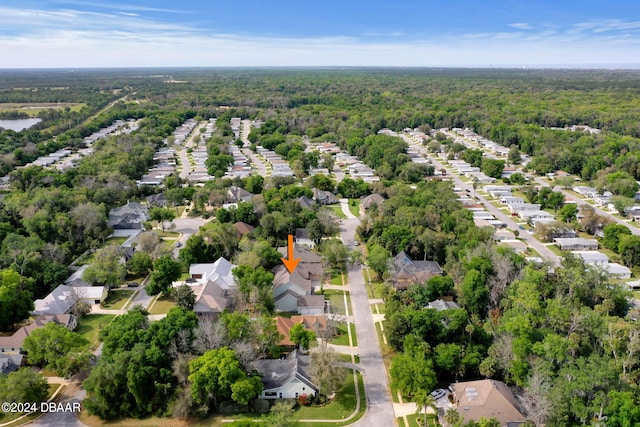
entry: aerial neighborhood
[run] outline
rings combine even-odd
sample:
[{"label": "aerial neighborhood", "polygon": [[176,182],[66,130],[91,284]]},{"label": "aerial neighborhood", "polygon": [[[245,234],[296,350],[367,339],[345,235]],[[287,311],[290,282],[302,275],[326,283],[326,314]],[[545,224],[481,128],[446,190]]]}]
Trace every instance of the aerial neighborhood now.
[{"label": "aerial neighborhood", "polygon": [[[479,73],[472,91],[464,74],[345,71],[301,72],[259,71],[237,76],[230,70],[201,70],[126,77],[111,69],[102,78],[87,70],[76,87],[68,89],[64,74],[43,75],[37,91],[20,91],[21,76],[10,74],[0,97],[0,141],[3,145],[0,219],[0,396],[7,402],[79,403],[63,414],[25,409],[0,412],[0,425],[159,425],[300,426],[317,424],[395,426],[507,426],[640,425],[638,382],[640,318],[640,205],[638,153],[640,140],[616,115],[595,120],[590,101],[614,105],[616,85],[634,85],[639,77],[625,74],[538,73],[536,82],[516,72],[510,77],[529,89],[509,92],[502,74]],[[23,98],[25,104],[47,105],[36,124],[18,131],[2,128],[4,103]],[[544,91],[544,117],[531,114],[527,91]],[[553,100],[563,85],[587,89],[562,94],[582,106],[577,112]],[[497,105],[507,101],[514,114],[508,120]],[[49,102],[56,87],[67,108]],[[637,123],[637,102],[627,101]],[[431,87],[446,81],[447,90]]]}]

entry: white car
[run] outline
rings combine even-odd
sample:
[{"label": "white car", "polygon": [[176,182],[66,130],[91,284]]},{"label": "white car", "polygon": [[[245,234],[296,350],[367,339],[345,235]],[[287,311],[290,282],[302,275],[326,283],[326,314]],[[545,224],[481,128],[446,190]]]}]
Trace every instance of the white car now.
[{"label": "white car", "polygon": [[437,400],[441,398],[446,396],[447,392],[443,389],[437,389],[433,391],[429,394],[432,396]]}]

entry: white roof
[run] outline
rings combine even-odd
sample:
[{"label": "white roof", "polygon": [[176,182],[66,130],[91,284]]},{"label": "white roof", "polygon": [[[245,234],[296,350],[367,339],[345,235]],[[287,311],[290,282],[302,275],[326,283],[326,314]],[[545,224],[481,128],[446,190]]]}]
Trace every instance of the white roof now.
[{"label": "white roof", "polygon": [[603,265],[603,269],[609,273],[609,274],[616,275],[624,275],[631,274],[631,270],[625,266],[622,265],[617,263],[610,263]]},{"label": "white roof", "polygon": [[605,260],[608,261],[609,259],[607,255],[603,253],[596,251],[572,251],[572,253],[586,261],[601,261]]}]

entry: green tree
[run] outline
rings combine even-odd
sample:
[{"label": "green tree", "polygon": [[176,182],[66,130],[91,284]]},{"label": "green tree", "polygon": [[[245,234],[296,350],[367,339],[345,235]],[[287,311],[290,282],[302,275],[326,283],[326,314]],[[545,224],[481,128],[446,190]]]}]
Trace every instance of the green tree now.
[{"label": "green tree", "polygon": [[297,323],[290,329],[289,333],[289,337],[292,342],[304,350],[309,350],[311,343],[315,342],[316,338],[315,332],[305,329],[302,323]]},{"label": "green tree", "polygon": [[347,250],[342,241],[335,239],[329,239],[322,242],[321,247],[321,252],[323,257],[331,268],[337,271],[343,271],[345,267],[348,256]]},{"label": "green tree", "polygon": [[608,395],[608,399],[609,403],[605,409],[605,413],[608,427],[629,427],[640,424],[640,406],[638,406],[638,400],[634,393],[626,391],[619,391],[611,390]]},{"label": "green tree", "polygon": [[391,385],[406,395],[413,396],[420,390],[431,390],[436,386],[437,380],[432,361],[428,356],[427,351],[427,344],[417,339],[412,335],[408,335],[405,340],[403,353],[398,355],[392,359],[390,371],[391,381]]},{"label": "green tree", "polygon": [[503,160],[499,160],[488,158],[482,158],[481,166],[481,170],[487,175],[494,178],[499,179],[502,175],[504,169],[505,163]]},{"label": "green tree", "polygon": [[184,284],[174,289],[173,296],[177,306],[182,308],[187,311],[193,310],[196,300],[195,295],[193,291],[190,286]]},{"label": "green tree", "polygon": [[624,263],[628,267],[632,267],[640,264],[640,236],[632,235],[622,235],[619,239],[618,251],[619,252]]},{"label": "green tree", "polygon": [[[191,383],[191,391],[194,401],[198,404],[215,410],[223,399],[239,399],[244,402],[248,402],[247,391],[253,387],[254,397],[261,391],[262,383],[251,380],[243,370],[233,350],[224,348],[208,351],[201,356],[189,362],[189,370],[190,374],[188,378]],[[236,388],[236,396],[233,398],[233,384],[242,383],[242,387]]]},{"label": "green tree", "polygon": [[[8,374],[0,376],[0,401],[5,402],[46,402],[49,388],[47,380],[40,374],[35,372],[28,368],[21,368],[16,371]],[[11,412],[3,412],[5,416],[11,416]]]},{"label": "green tree", "polygon": [[127,267],[130,272],[134,275],[139,276],[146,276],[153,267],[153,261],[149,253],[142,251],[136,251],[131,257],[127,263]]},{"label": "green tree", "polygon": [[0,270],[0,331],[6,331],[11,329],[15,323],[19,322],[27,318],[34,307],[33,298],[31,290],[33,281],[20,275],[12,269]]},{"label": "green tree", "polygon": [[436,401],[432,395],[427,392],[427,390],[420,390],[416,392],[413,398],[416,404],[416,414],[424,413],[423,426],[427,426],[427,413],[429,407],[435,412],[433,413],[437,413]]},{"label": "green tree", "polygon": [[603,234],[602,245],[606,248],[617,252],[619,245],[621,237],[626,235],[630,235],[632,234],[628,227],[622,224],[615,223],[611,223],[606,225],[603,230]]},{"label": "green tree", "polygon": [[271,408],[268,416],[266,422],[268,427],[293,427],[299,424],[293,419],[294,410],[291,404],[285,401],[277,401]]},{"label": "green tree", "polygon": [[43,327],[35,330],[24,340],[24,349],[27,353],[29,362],[53,370],[60,376],[68,377],[76,373],[83,367],[81,362],[85,360],[88,364],[89,359],[88,355],[80,355],[87,342],[78,334],[69,330],[65,327],[50,321]]},{"label": "green tree", "polygon": [[110,288],[119,285],[123,281],[126,276],[126,266],[121,262],[122,252],[119,246],[113,245],[108,245],[97,250],[94,255],[93,259],[83,274],[83,279],[95,285],[101,285]]},{"label": "green tree", "polygon": [[563,205],[559,212],[561,219],[564,223],[570,223],[576,220],[577,216],[578,210],[577,204],[573,203],[569,203]]},{"label": "green tree", "polygon": [[484,317],[488,309],[489,299],[489,290],[486,284],[486,276],[482,275],[477,269],[471,269],[466,272],[460,290],[459,301],[462,307],[466,308],[471,313]]},{"label": "green tree", "polygon": [[380,278],[387,270],[388,260],[390,259],[391,255],[388,250],[381,246],[377,244],[372,244],[368,251],[367,258],[368,265],[371,269],[377,273]]},{"label": "green tree", "polygon": [[165,230],[165,223],[169,223],[173,221],[176,216],[176,212],[172,209],[159,207],[155,207],[150,209],[149,213],[151,220],[156,221],[160,224],[163,233]]},{"label": "green tree", "polygon": [[182,264],[172,259],[171,256],[165,256],[157,259],[154,263],[154,270],[151,274],[149,282],[146,286],[147,293],[150,295],[156,295],[162,293],[166,294],[169,292],[172,282],[177,280],[182,274]]}]

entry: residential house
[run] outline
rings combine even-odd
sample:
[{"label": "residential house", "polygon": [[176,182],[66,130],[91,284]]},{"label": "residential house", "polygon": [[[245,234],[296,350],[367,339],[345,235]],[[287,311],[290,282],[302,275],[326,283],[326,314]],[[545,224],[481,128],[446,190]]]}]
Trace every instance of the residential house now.
[{"label": "residential house", "polygon": [[430,309],[434,309],[438,311],[443,311],[451,309],[459,309],[460,307],[458,304],[453,301],[444,300],[442,299],[437,299],[439,300],[432,301],[427,304],[425,308]]},{"label": "residential house", "polygon": [[516,237],[514,233],[508,230],[496,230],[493,236],[493,240],[496,241],[512,240],[516,240]]},{"label": "residential house", "polygon": [[312,250],[315,246],[315,241],[309,237],[309,233],[307,228],[297,228],[295,231],[295,245],[305,247]]},{"label": "residential house", "polygon": [[295,199],[300,205],[303,209],[305,209],[309,210],[313,209],[313,205],[316,203],[314,201],[306,196],[303,195]]},{"label": "residential house", "polygon": [[136,202],[130,202],[121,207],[111,209],[109,213],[108,226],[114,229],[142,229],[144,222],[148,221],[150,217],[147,206],[141,204]]},{"label": "residential house", "polygon": [[154,194],[147,197],[146,199],[148,206],[153,207],[166,207],[168,206],[168,202],[165,197],[164,193],[157,193],[159,194]]},{"label": "residential house", "polygon": [[578,257],[582,259],[585,264],[589,264],[596,265],[603,267],[609,262],[609,258],[606,254],[596,251],[571,251],[571,253]]},{"label": "residential house", "polygon": [[7,372],[17,369],[22,364],[23,358],[23,347],[24,341],[33,331],[42,327],[51,322],[64,326],[70,330],[74,330],[77,325],[77,320],[75,316],[70,314],[42,314],[36,318],[29,324],[21,327],[10,336],[0,336],[0,371]]},{"label": "residential house", "polygon": [[380,195],[375,193],[368,196],[362,198],[361,201],[360,208],[361,214],[365,214],[368,209],[375,204],[375,205],[379,206],[383,203],[385,199]]},{"label": "residential house", "polygon": [[[194,308],[194,312],[201,317],[216,317],[232,304],[237,287],[232,271],[236,266],[232,264],[222,257],[212,263],[191,264],[189,271],[190,280],[186,282],[192,289],[196,297],[196,302]],[[174,283],[174,286],[182,285],[182,283]]]},{"label": "residential house", "polygon": [[297,315],[289,318],[280,316],[276,317],[276,326],[279,332],[283,337],[279,344],[287,351],[290,351],[294,349],[295,345],[289,338],[289,332],[294,325],[298,324],[302,324],[306,330],[309,330],[315,332],[317,337],[327,334],[329,329],[329,324],[326,315],[309,315],[305,316]]},{"label": "residential house", "polygon": [[528,249],[528,247],[526,243],[522,241],[518,240],[510,240],[506,239],[501,241],[500,240],[499,245],[508,247],[514,250],[517,254],[521,254],[525,253]]},{"label": "residential house", "polygon": [[424,282],[437,275],[442,275],[443,271],[436,261],[427,261],[413,260],[402,250],[394,259],[393,264],[394,268],[393,275],[394,285],[396,289],[405,290],[415,284]]},{"label": "residential house", "polygon": [[255,227],[251,225],[244,222],[239,221],[239,222],[234,223],[234,226],[240,235],[242,237],[247,234],[252,233],[255,229]]},{"label": "residential house", "polygon": [[474,421],[478,422],[482,418],[494,418],[498,420],[501,426],[508,427],[516,426],[526,421],[526,419],[521,412],[518,403],[505,383],[494,380],[480,380],[474,381],[455,383],[450,385],[453,395],[453,408],[460,414],[463,419],[463,423]]},{"label": "residential house", "polygon": [[305,315],[317,315],[324,314],[325,310],[324,296],[320,295],[313,295],[314,288],[310,279],[303,277],[300,270],[300,265],[291,273],[282,265],[274,269],[275,275],[273,289],[274,303],[276,311],[287,312],[294,312]]},{"label": "residential house", "polygon": [[588,251],[597,250],[599,246],[598,242],[594,239],[576,238],[554,238],[554,243],[556,243],[561,250],[576,251]]},{"label": "residential house", "polygon": [[313,192],[313,198],[318,204],[323,205],[329,205],[333,204],[338,203],[338,199],[336,197],[332,192],[328,191],[320,190],[314,187]]},{"label": "residential house", "polygon": [[99,304],[105,300],[109,290],[103,286],[78,286],[58,285],[53,291],[43,298],[34,301],[34,314],[43,314],[61,315],[69,313],[75,304],[81,302],[85,302],[91,304]]},{"label": "residential house", "polygon": [[516,203],[512,204],[508,204],[508,208],[511,213],[517,213],[525,211],[540,211],[541,206],[540,204],[526,203]]},{"label": "residential house", "polygon": [[227,192],[227,203],[251,202],[251,201],[254,196],[255,195],[240,187],[234,186],[230,186]]},{"label": "residential house", "polygon": [[612,277],[619,279],[627,279],[631,277],[631,270],[625,266],[618,263],[607,263],[601,267]]},{"label": "residential house", "polygon": [[294,350],[284,359],[264,359],[254,362],[255,369],[261,374],[264,387],[259,397],[263,399],[296,399],[302,395],[313,396],[317,393],[319,389],[311,380],[309,373],[310,360],[309,356],[303,355],[298,351]]}]

